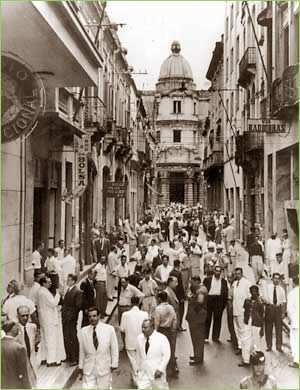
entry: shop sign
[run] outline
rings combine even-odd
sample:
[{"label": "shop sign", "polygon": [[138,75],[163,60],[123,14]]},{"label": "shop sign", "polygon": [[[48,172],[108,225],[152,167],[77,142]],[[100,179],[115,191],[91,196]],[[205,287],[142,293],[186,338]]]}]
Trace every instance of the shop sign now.
[{"label": "shop sign", "polygon": [[275,119],[267,119],[269,118],[263,119],[265,118],[251,119],[249,118],[247,122],[247,132],[250,133],[265,133],[269,134],[286,133],[287,129],[286,127],[286,123],[283,121]]},{"label": "shop sign", "polygon": [[88,162],[87,157],[86,155],[82,153],[79,153],[75,156],[77,156],[77,187],[86,187],[88,183]]},{"label": "shop sign", "polygon": [[105,185],[105,196],[108,198],[125,198],[126,196],[127,187],[127,183],[119,182],[106,182]]},{"label": "shop sign", "polygon": [[31,132],[38,119],[39,115],[43,113],[45,106],[45,90],[42,82],[29,68],[14,57],[5,53],[2,57],[2,111],[1,116],[2,144],[16,140],[22,135],[26,135]]},{"label": "shop sign", "polygon": [[77,152],[85,154],[87,154],[91,153],[91,135],[89,135],[85,134],[87,135],[82,135],[82,137],[80,138],[75,136],[74,139],[74,151]]}]

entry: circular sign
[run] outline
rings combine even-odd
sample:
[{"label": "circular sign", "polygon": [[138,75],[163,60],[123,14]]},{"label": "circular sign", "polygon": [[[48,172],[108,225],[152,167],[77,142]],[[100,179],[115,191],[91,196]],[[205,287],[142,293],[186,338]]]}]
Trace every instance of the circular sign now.
[{"label": "circular sign", "polygon": [[2,109],[1,116],[2,136],[1,143],[10,142],[17,139],[22,135],[29,133],[36,122],[38,117],[44,110],[45,99],[44,98],[45,94],[42,81],[36,77],[30,69],[19,60],[12,56],[6,54],[2,56]]}]

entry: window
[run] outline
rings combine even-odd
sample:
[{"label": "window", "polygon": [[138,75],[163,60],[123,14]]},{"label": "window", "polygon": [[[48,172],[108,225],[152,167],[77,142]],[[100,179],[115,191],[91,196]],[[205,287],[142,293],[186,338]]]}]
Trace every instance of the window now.
[{"label": "window", "polygon": [[193,144],[196,145],[197,143],[197,131],[193,131]]},{"label": "window", "polygon": [[234,28],[233,27],[233,6],[234,8],[233,4],[231,4],[230,13],[230,29]]},{"label": "window", "polygon": [[193,115],[196,115],[197,114],[196,109],[196,104],[194,101]]},{"label": "window", "polygon": [[181,112],[181,101],[177,100],[174,100],[173,103],[173,113],[180,114]]},{"label": "window", "polygon": [[232,92],[231,91],[230,98],[230,119],[232,120],[234,116],[234,95],[233,97],[234,93]]},{"label": "window", "polygon": [[283,43],[284,45],[284,52],[283,50],[284,58],[284,69],[288,67],[289,65],[289,26],[287,25],[284,29],[283,35],[284,33],[284,39]]},{"label": "window", "polygon": [[181,130],[173,130],[173,142],[176,143],[181,143]]},{"label": "window", "polygon": [[228,17],[226,17],[225,28],[225,38],[227,41],[228,37],[228,23],[229,25]]},{"label": "window", "polygon": [[228,64],[229,66],[228,57],[226,60],[226,70],[225,68],[226,81],[228,81]]},{"label": "window", "polygon": [[239,54],[240,56],[239,51],[240,53],[239,44],[239,36],[237,36],[236,41],[236,63],[240,62],[239,61]]},{"label": "window", "polygon": [[159,114],[159,104],[160,106],[159,102],[156,102],[156,116],[160,115]]},{"label": "window", "polygon": [[157,131],[156,134],[156,141],[160,143],[161,141],[161,135],[160,131]]},{"label": "window", "polygon": [[226,122],[228,122],[229,114],[229,99],[226,99]]},{"label": "window", "polygon": [[237,112],[239,109],[239,90],[238,88],[235,92],[235,108]]},{"label": "window", "polygon": [[234,50],[235,49],[231,48],[230,53],[230,71],[231,75],[233,71],[233,66],[234,68],[233,63],[234,63],[233,58],[234,54]]}]

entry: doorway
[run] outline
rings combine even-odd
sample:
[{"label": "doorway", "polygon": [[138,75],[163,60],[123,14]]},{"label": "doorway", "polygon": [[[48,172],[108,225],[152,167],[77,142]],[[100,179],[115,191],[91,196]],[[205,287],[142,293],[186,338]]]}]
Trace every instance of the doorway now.
[{"label": "doorway", "polygon": [[185,180],[184,172],[170,172],[169,178],[170,182],[169,191],[169,196],[170,202],[173,202],[184,203],[184,178]]}]

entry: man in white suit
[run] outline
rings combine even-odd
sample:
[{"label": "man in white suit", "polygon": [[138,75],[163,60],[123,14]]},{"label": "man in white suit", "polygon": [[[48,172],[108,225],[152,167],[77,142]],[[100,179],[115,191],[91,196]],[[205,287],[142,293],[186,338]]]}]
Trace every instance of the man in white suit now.
[{"label": "man in white suit", "polygon": [[79,333],[79,379],[83,381],[83,388],[91,388],[110,389],[112,384],[112,372],[118,368],[119,353],[119,349],[116,334],[114,328],[110,325],[100,322],[100,313],[98,308],[88,308],[88,316],[90,325],[82,328]]},{"label": "man in white suit", "polygon": [[120,330],[125,337],[125,346],[126,350],[131,366],[131,371],[133,384],[136,385],[137,381],[137,338],[140,333],[141,335],[143,321],[149,317],[147,312],[139,309],[139,303],[140,299],[134,296],[131,299],[132,308],[128,311],[123,313],[121,319]]},{"label": "man in white suit", "polygon": [[154,321],[147,319],[143,321],[142,328],[142,334],[139,335],[137,340],[138,344],[137,348],[138,366],[137,385],[139,389],[168,389],[168,385],[166,377],[166,370],[171,354],[169,341],[164,335],[154,330]]},{"label": "man in white suit", "polygon": [[37,346],[39,342],[39,338],[38,334],[37,325],[33,323],[29,322],[30,314],[30,308],[26,306],[20,306],[17,310],[19,328],[19,332],[16,340],[26,348],[27,355],[28,357],[27,361],[28,365],[28,371],[31,382],[33,386],[36,384],[36,373],[38,365],[36,353],[37,351]]}]

